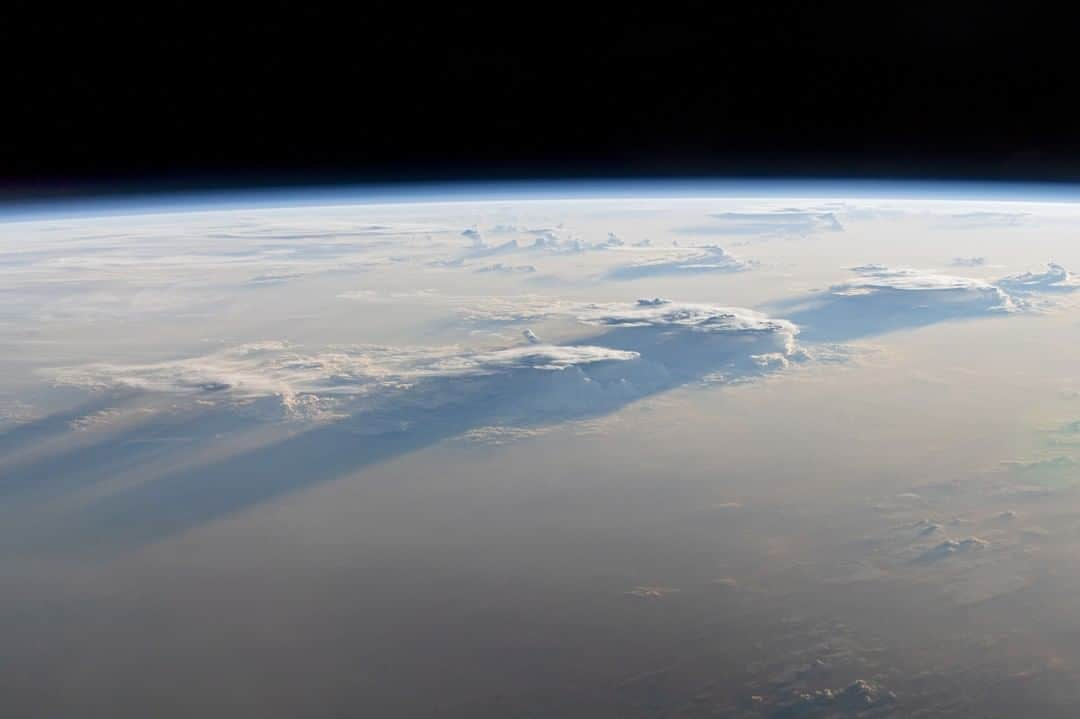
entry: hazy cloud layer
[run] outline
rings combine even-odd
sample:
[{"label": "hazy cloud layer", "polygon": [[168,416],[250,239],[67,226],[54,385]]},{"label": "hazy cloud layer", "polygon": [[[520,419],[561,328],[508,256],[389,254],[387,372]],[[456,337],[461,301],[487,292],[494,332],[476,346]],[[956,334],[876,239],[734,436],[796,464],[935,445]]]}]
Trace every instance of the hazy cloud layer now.
[{"label": "hazy cloud layer", "polygon": [[947,215],[939,220],[938,224],[943,227],[951,229],[987,229],[1007,227],[1015,227],[1023,224],[1031,219],[1030,213],[1018,212],[976,211]]},{"label": "hazy cloud layer", "polygon": [[767,212],[727,212],[710,214],[710,224],[679,228],[681,232],[688,234],[762,235],[806,235],[819,232],[840,232],[845,229],[832,212],[817,212],[790,209]]},{"label": "hazy cloud layer", "polygon": [[981,256],[973,256],[971,257],[957,257],[952,260],[951,265],[955,267],[980,267],[986,264],[985,258]]}]

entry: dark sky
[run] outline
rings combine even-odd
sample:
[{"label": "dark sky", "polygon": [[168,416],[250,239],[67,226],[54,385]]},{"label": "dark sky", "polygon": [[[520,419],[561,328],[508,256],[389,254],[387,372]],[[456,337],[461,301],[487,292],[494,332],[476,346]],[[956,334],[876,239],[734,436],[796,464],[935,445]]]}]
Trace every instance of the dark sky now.
[{"label": "dark sky", "polygon": [[10,192],[109,181],[138,186],[545,176],[760,175],[1069,179],[1080,177],[1080,125],[1077,121],[1073,23],[1043,16],[1028,3],[963,9],[954,4],[865,4],[864,10],[820,10],[817,3],[724,9],[725,3],[657,3],[648,11],[615,6],[605,12],[582,3],[535,3],[431,9],[415,3],[360,3],[346,14],[305,3],[265,2],[246,12],[165,1],[125,15],[88,4],[75,14],[27,2],[7,11],[0,140],[0,181]]}]

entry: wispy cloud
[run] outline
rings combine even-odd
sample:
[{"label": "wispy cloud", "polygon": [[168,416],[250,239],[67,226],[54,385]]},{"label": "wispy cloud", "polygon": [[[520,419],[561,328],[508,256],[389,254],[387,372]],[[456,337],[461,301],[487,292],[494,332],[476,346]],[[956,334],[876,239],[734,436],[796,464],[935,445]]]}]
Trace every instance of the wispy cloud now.
[{"label": "wispy cloud", "polygon": [[707,246],[702,248],[686,249],[664,249],[659,252],[649,249],[636,249],[626,251],[647,255],[630,263],[614,267],[608,271],[607,276],[611,279],[623,280],[645,278],[663,275],[679,275],[721,272],[737,272],[749,269],[752,265],[739,259],[717,246]]},{"label": "wispy cloud", "polygon": [[687,234],[763,235],[807,235],[820,232],[843,232],[844,227],[832,212],[809,211],[794,209],[784,209],[768,212],[726,212],[710,214],[710,224],[692,226],[680,228],[680,232]]}]

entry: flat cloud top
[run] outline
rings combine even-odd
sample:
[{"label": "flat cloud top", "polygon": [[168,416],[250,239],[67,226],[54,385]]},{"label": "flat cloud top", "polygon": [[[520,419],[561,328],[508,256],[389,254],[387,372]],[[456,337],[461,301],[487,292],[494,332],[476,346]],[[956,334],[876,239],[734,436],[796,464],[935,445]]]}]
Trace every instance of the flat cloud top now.
[{"label": "flat cloud top", "polygon": [[1001,287],[982,279],[945,274],[913,268],[894,268],[872,264],[850,268],[860,276],[856,279],[834,285],[829,290],[830,294],[841,297],[854,297],[887,293],[905,293],[947,296],[951,299],[958,298],[986,305],[986,310],[1009,312],[1017,310],[1022,304]]},{"label": "flat cloud top", "polygon": [[598,305],[578,315],[579,321],[589,324],[629,327],[679,327],[701,332],[756,333],[783,333],[796,334],[799,330],[793,323],[782,319],[774,319],[752,310],[703,304],[675,302],[661,298],[639,300],[633,304],[620,304]]},{"label": "flat cloud top", "polygon": [[992,290],[997,289],[990,283],[982,280],[966,277],[942,274],[911,268],[891,268],[881,265],[871,264],[850,268],[859,275],[860,279],[834,285],[830,290],[835,294],[857,294],[877,290],[921,291],[954,290]]},{"label": "flat cloud top", "polygon": [[53,375],[59,384],[99,389],[126,388],[157,392],[188,393],[209,393],[226,392],[238,397],[287,396],[307,392],[334,394],[363,394],[376,386],[400,386],[426,378],[479,376],[514,370],[556,371],[591,363],[637,359],[637,352],[587,345],[564,346],[533,344],[486,352],[472,352],[456,347],[375,347],[331,348],[312,354],[301,353],[284,342],[263,342],[243,345],[203,356],[152,363],[130,365],[102,363],[56,369]]}]

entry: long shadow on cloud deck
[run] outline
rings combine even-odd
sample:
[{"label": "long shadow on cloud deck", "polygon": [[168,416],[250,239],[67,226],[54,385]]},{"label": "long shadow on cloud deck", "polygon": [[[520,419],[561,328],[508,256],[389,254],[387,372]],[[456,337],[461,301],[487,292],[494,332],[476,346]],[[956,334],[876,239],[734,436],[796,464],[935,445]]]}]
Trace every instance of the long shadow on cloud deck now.
[{"label": "long shadow on cloud deck", "polygon": [[[595,363],[557,371],[522,369],[492,376],[430,380],[392,397],[380,408],[359,412],[342,421],[320,426],[274,444],[195,468],[178,470],[168,468],[175,455],[130,447],[160,427],[139,427],[99,444],[71,450],[0,474],[0,497],[17,500],[19,495],[56,496],[106,478],[114,468],[134,472],[142,462],[149,478],[137,486],[108,495],[39,533],[39,540],[54,550],[132,545],[159,539],[272,499],[432,445],[477,427],[501,423],[521,425],[557,422],[605,415],[639,399],[723,372],[730,380],[769,371],[760,358],[783,350],[780,334],[757,331],[709,333],[684,327],[618,327],[591,340],[608,348],[640,352],[638,360]],[[811,342],[846,341],[944,322],[1002,315],[999,294],[946,289],[921,291],[880,289],[864,294],[826,293],[773,306],[773,315],[788,318],[800,327],[800,339]],[[185,429],[195,432],[227,431],[235,419],[227,414],[192,420]],[[70,418],[65,415],[19,431],[25,440],[55,431]],[[12,441],[0,435],[0,449]]]},{"label": "long shadow on cloud deck", "polygon": [[[632,401],[722,372],[733,378],[767,371],[752,356],[776,352],[783,338],[768,332],[707,333],[678,328],[634,327],[615,329],[595,339],[603,346],[640,352],[636,360],[602,362],[561,370],[519,369],[486,377],[444,378],[423,383],[401,393],[379,409],[359,412],[339,422],[319,426],[276,443],[200,466],[176,470],[147,466],[148,480],[103,497],[39,528],[29,537],[17,537],[19,549],[36,553],[108,552],[159,540],[273,499],[430,446],[475,428],[501,422],[524,425],[588,418],[610,413]],[[85,463],[107,467],[122,464],[131,469],[123,454],[130,441],[141,436],[137,427],[101,447],[90,447],[21,470],[4,480],[17,486],[51,472],[62,475]],[[54,492],[79,488],[79,482],[57,478]],[[167,461],[168,457],[143,456],[152,465]],[[106,472],[98,471],[84,480],[97,482]]]},{"label": "long shadow on cloud deck", "polygon": [[145,419],[138,418],[132,427],[118,431],[87,430],[83,432],[71,429],[72,423],[100,411],[126,407],[123,397],[105,396],[71,411],[50,416],[0,436],[0,501],[9,507],[18,502],[30,503],[50,501],[72,491],[86,490],[125,473],[140,473],[151,478],[171,461],[185,458],[192,448],[202,445],[217,434],[235,431],[251,424],[251,419],[231,414],[210,415],[191,411],[179,413],[171,412]]},{"label": "long shadow on cloud deck", "polygon": [[779,303],[770,308],[774,313],[795,323],[800,329],[799,339],[810,342],[842,342],[951,321],[1001,316],[1005,314],[997,297],[972,296],[964,290],[936,290],[930,291],[884,290],[868,294],[854,295],[823,294],[816,298]]}]

